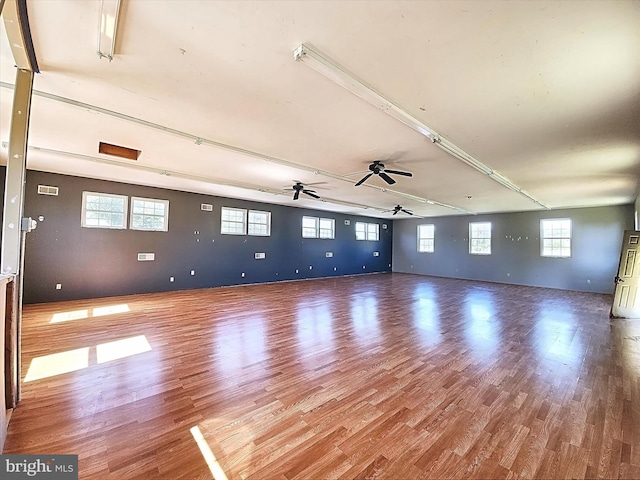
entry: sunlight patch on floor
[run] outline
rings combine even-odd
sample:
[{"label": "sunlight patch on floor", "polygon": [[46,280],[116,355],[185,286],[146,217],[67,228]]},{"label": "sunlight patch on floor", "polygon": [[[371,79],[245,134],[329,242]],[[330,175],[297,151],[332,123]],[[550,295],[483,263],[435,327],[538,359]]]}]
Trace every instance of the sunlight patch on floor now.
[{"label": "sunlight patch on floor", "polygon": [[[90,350],[94,347],[84,347],[82,348],[36,357],[31,360],[24,382],[34,381],[80,370],[90,366]],[[133,356],[153,350],[144,334],[111,342],[96,345],[96,351],[97,365],[119,359]]]},{"label": "sunlight patch on floor", "polygon": [[125,313],[130,311],[128,304],[117,304],[119,305],[114,305],[102,307],[97,307],[92,309],[91,313],[89,313],[89,309],[84,309],[57,313],[52,316],[50,323],[60,323],[68,321],[78,320],[93,317],[99,317],[121,313]]},{"label": "sunlight patch on floor", "polygon": [[99,364],[143,353],[151,350],[151,347],[145,335],[137,336],[97,345],[97,363]]},{"label": "sunlight patch on floor", "polygon": [[209,446],[197,425],[189,429],[194,438],[215,480],[228,480],[226,475]]},{"label": "sunlight patch on floor", "polygon": [[85,347],[78,349],[37,357],[32,360],[24,381],[28,382],[75,371],[88,367],[89,363],[89,347]]},{"label": "sunlight patch on floor", "polygon": [[75,320],[88,318],[89,314],[88,308],[83,310],[80,310],[64,312],[54,314],[51,319],[50,323],[58,323]]},{"label": "sunlight patch on floor", "polygon": [[98,317],[103,316],[120,313],[125,313],[130,311],[128,304],[120,304],[116,305],[94,308],[92,314],[93,317]]}]

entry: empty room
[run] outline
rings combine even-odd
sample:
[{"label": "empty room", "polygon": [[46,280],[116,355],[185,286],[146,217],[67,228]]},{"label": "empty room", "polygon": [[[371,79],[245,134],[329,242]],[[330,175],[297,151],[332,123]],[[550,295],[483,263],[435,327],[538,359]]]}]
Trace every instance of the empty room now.
[{"label": "empty room", "polygon": [[285,480],[356,479],[639,479],[640,475],[640,11],[639,1],[426,1],[2,0],[0,29],[1,343],[0,473],[2,478]]}]

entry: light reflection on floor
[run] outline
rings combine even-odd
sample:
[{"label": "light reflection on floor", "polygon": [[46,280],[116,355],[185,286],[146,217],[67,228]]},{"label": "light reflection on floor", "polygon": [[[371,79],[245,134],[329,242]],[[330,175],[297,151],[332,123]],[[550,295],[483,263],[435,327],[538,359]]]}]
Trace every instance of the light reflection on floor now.
[{"label": "light reflection on floor", "polygon": [[499,332],[501,326],[496,311],[494,299],[491,292],[480,290],[472,290],[466,296],[464,300],[466,325],[464,332],[467,343],[471,348],[484,351],[486,353],[494,353],[500,345],[501,339]]},{"label": "light reflection on floor", "polygon": [[421,347],[430,347],[442,341],[439,306],[432,298],[419,298],[412,304],[413,323],[415,333],[420,342]]},{"label": "light reflection on floor", "polygon": [[571,310],[557,306],[552,307],[542,307],[537,316],[533,331],[536,339],[535,350],[541,362],[550,361],[557,361],[571,367],[576,368],[580,365],[585,355],[582,338],[583,332],[578,328],[579,321]]},{"label": "light reflection on floor", "polygon": [[261,315],[255,315],[238,322],[230,321],[223,322],[216,333],[215,349],[213,353],[216,367],[230,386],[235,383],[234,378],[242,374],[242,368],[265,360],[268,356],[266,351],[265,318]]},{"label": "light reflection on floor", "polygon": [[377,298],[372,295],[365,295],[356,297],[352,300],[350,308],[352,324],[356,339],[360,343],[364,345],[368,345],[379,340],[380,336],[380,330],[378,316]]},{"label": "light reflection on floor", "polygon": [[308,353],[321,348],[333,348],[333,320],[330,308],[325,302],[321,304],[312,306],[303,306],[297,310],[296,317],[296,329],[299,347],[303,351],[302,354]]}]

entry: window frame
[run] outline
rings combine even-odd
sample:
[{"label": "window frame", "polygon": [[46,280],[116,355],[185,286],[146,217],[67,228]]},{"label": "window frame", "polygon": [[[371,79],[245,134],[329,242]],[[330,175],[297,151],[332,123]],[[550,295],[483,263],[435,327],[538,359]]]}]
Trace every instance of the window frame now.
[{"label": "window frame", "polygon": [[[301,223],[301,228],[302,238],[319,238],[319,217],[306,216],[302,216]],[[309,225],[305,225],[305,220],[307,220],[307,223],[313,223],[313,226]]]},{"label": "window frame", "polygon": [[[118,230],[123,230],[127,229],[128,209],[128,196],[124,195],[89,191],[83,191],[82,198],[81,221],[81,226],[84,228],[96,228]],[[87,210],[87,197],[91,195],[101,197],[105,197],[113,199],[123,199],[122,223],[117,225],[89,225],[87,221],[87,213],[92,212],[116,214],[121,212],[117,212],[102,210]]]},{"label": "window frame", "polygon": [[[247,224],[247,234],[253,236],[261,236],[265,237],[271,235],[271,212],[269,211],[254,210],[250,209],[247,214],[246,220]],[[251,214],[266,215],[266,223],[256,222],[251,222]],[[250,228],[254,225],[260,226],[265,225],[266,227],[266,233],[252,233]]]},{"label": "window frame", "polygon": [[[367,240],[370,241],[379,241],[380,237],[380,225],[377,223],[367,223]],[[375,227],[374,231],[373,232],[371,231],[371,227]],[[375,238],[371,239],[372,233]]]},{"label": "window frame", "polygon": [[[546,219],[540,219],[540,256],[547,258],[572,258],[572,241],[573,233],[572,218],[548,218]],[[560,225],[560,236],[545,236],[545,223],[558,223],[560,222],[568,222],[568,236],[563,236],[562,234],[565,227]],[[553,241],[554,240],[566,241],[568,242],[568,247],[560,246],[561,254],[545,254],[545,240]],[[568,249],[568,254],[566,255],[562,254],[562,250]],[[552,252],[558,248],[551,247]],[[553,227],[551,227],[552,231],[553,233]]]},{"label": "window frame", "polygon": [[[359,222],[355,222],[355,232],[356,240],[361,241],[379,241],[380,237],[379,230],[380,232],[380,225],[377,223]],[[375,227],[375,231],[371,232],[371,227]]]},{"label": "window frame", "polygon": [[[304,215],[302,218],[301,226],[302,230],[302,238],[315,238],[325,240],[330,240],[335,239],[335,219],[331,218],[308,216]],[[330,222],[331,228],[322,227],[323,222]],[[313,226],[304,224],[306,219],[308,224],[313,223]]]},{"label": "window frame", "polygon": [[[323,239],[335,239],[335,219],[331,218],[326,218],[320,217],[318,224],[318,238]],[[323,222],[330,222],[330,228],[323,227]],[[330,232],[327,234],[323,235],[323,232]]]},{"label": "window frame", "polygon": [[[469,222],[469,254],[476,255],[492,255],[492,222]],[[488,237],[486,236],[474,236],[474,226],[478,226],[481,225],[489,225],[488,229],[489,233]],[[477,251],[474,248],[474,240],[488,240],[488,251]]]},{"label": "window frame", "polygon": [[[435,224],[421,224],[417,226],[417,251],[420,253],[435,253]],[[431,235],[429,236],[421,236],[422,227],[430,227]],[[422,241],[430,241],[430,247],[422,247]]]},{"label": "window frame", "polygon": [[[169,212],[169,200],[149,198],[143,197],[131,196],[129,226],[130,230],[143,231],[168,232]],[[164,211],[163,215],[149,214],[144,213],[142,214],[135,214],[134,211],[136,201],[149,202],[157,204],[162,204],[164,207]],[[134,226],[134,216],[140,215],[157,218],[162,218],[162,228],[146,228]]]},{"label": "window frame", "polygon": [[[247,229],[247,210],[245,209],[233,207],[226,207],[221,207],[220,226],[220,233],[223,235],[246,235]],[[225,211],[232,212],[242,212],[242,221],[225,220],[224,215]],[[224,227],[225,224],[242,225],[242,232],[234,231],[225,231]]]}]

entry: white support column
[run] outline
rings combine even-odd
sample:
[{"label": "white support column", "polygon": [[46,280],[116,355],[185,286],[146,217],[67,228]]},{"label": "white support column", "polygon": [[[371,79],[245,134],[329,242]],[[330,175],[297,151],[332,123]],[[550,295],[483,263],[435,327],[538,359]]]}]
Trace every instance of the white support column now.
[{"label": "white support column", "polygon": [[5,185],[5,196],[0,267],[0,273],[7,275],[17,275],[20,271],[22,226],[24,195],[24,188],[26,173],[26,161],[28,134],[34,72],[24,69],[17,69],[14,94],[12,120],[11,125]]}]

